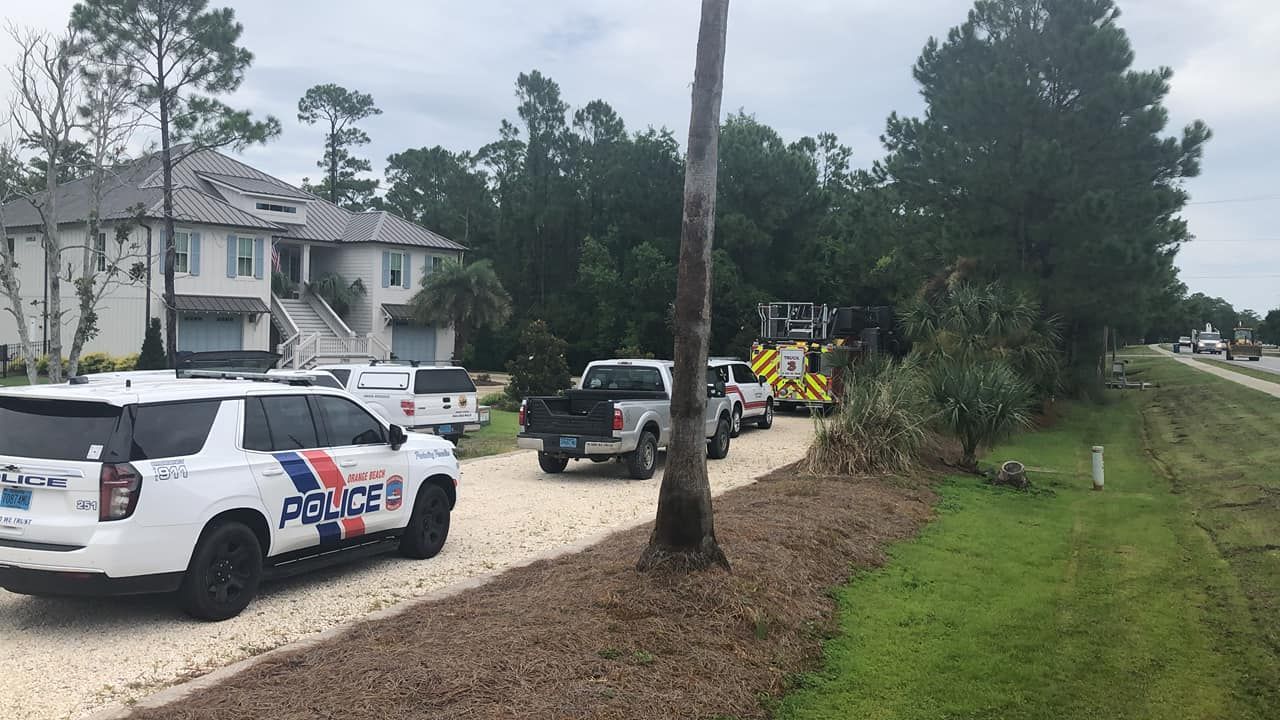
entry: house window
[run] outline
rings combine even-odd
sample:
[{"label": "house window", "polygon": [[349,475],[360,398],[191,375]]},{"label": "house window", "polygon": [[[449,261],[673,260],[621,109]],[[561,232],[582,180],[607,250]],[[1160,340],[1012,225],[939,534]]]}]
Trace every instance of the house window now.
[{"label": "house window", "polygon": [[240,237],[237,240],[237,275],[243,277],[247,276],[251,278],[254,274],[254,238]]},{"label": "house window", "polygon": [[256,207],[258,210],[294,214],[296,213],[296,208],[292,206],[288,206],[262,202],[257,202]]},{"label": "house window", "polygon": [[390,253],[389,257],[390,279],[390,285],[393,287],[400,287],[404,285],[403,281],[404,255],[401,253]]},{"label": "house window", "polygon": [[433,273],[441,269],[444,263],[444,258],[437,256],[433,256],[431,259],[431,267]]},{"label": "house window", "polygon": [[94,251],[96,258],[96,268],[98,272],[104,272],[106,269],[106,233],[99,233],[94,242]]},{"label": "house window", "polygon": [[179,231],[174,233],[175,261],[175,272],[184,273],[188,273],[190,266],[190,237],[188,232]]}]

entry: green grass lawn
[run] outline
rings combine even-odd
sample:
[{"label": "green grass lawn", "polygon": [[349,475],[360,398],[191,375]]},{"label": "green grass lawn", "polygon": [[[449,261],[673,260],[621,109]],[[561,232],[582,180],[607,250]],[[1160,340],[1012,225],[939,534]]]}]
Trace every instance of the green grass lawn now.
[{"label": "green grass lawn", "polygon": [[[1280,625],[1274,594],[1280,587],[1279,553],[1260,549],[1280,538],[1280,503],[1252,505],[1247,515],[1226,502],[1248,502],[1254,496],[1233,486],[1280,488],[1280,479],[1265,480],[1280,459],[1280,401],[1167,360],[1143,358],[1132,365],[1163,385],[1161,390],[1112,392],[1104,406],[1073,406],[1053,429],[1022,435],[990,455],[992,460],[1018,458],[1031,467],[1035,493],[994,489],[975,478],[953,478],[942,484],[938,518],[918,539],[894,547],[887,567],[862,575],[838,591],[839,634],[828,642],[825,670],[802,678],[776,710],[786,720],[965,718],[1071,720],[1089,718],[1269,718],[1280,708],[1280,647],[1273,634]],[[1090,491],[1089,447],[1106,445],[1106,491]],[[1178,408],[1197,407],[1184,423]],[[1280,501],[1280,495],[1258,490],[1254,495]]]},{"label": "green grass lawn", "polygon": [[458,456],[462,458],[471,458],[497,454],[516,450],[515,437],[518,432],[518,413],[491,409],[491,423],[475,432],[468,432],[460,441]]},{"label": "green grass lawn", "polygon": [[1122,355],[1133,355],[1156,356],[1158,355],[1157,351],[1150,347],[1145,345],[1138,345],[1136,346],[1126,346],[1120,349],[1117,354]]},{"label": "green grass lawn", "polygon": [[1269,382],[1280,384],[1280,374],[1278,374],[1248,366],[1248,361],[1227,361],[1214,358],[1196,357],[1197,361],[1209,363],[1221,368]]}]

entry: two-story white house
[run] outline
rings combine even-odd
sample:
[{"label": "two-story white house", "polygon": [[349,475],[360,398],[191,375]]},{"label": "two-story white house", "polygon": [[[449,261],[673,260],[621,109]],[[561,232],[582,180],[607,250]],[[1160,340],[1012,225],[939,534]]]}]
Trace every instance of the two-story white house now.
[{"label": "two-story white house", "polygon": [[[274,350],[282,354],[281,365],[304,366],[318,361],[369,358],[440,362],[452,357],[453,330],[415,323],[409,303],[427,274],[450,260],[462,261],[464,246],[386,211],[350,212],[218,152],[204,149],[185,158],[174,170],[177,332],[178,351]],[[122,355],[139,352],[149,314],[164,321],[162,258],[162,174],[158,153],[116,170],[102,199],[102,231],[92,245],[100,267],[150,267],[150,293],[145,270],[127,283],[115,283],[98,308],[99,332],[85,349]],[[64,346],[69,345],[78,318],[74,285],[65,278],[80,276],[90,204],[88,181],[78,180],[59,186],[58,223],[63,248],[61,298],[64,317],[58,328],[41,326],[46,283],[41,218],[35,207],[23,199],[3,207],[6,240],[13,249],[24,305],[35,339],[61,331]],[[320,295],[310,291],[311,281],[336,272],[348,285],[359,278],[365,290],[340,316]],[[11,313],[0,313],[0,343],[18,343],[17,329]],[[133,225],[123,248],[115,241],[117,224]],[[281,281],[273,293],[273,274]]]}]

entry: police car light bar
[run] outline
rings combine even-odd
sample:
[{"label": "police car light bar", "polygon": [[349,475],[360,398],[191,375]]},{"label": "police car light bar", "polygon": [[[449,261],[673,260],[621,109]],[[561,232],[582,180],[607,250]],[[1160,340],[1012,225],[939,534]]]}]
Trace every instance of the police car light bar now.
[{"label": "police car light bar", "polygon": [[313,378],[296,375],[284,375],[250,372],[180,369],[176,371],[177,377],[183,379],[208,379],[231,380],[244,380],[260,382],[271,382],[281,384],[299,386],[310,386],[315,384]]}]

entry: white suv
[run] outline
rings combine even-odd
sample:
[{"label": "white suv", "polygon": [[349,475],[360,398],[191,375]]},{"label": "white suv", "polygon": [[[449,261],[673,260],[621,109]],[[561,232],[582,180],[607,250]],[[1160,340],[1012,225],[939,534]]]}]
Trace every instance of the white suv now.
[{"label": "white suv", "polygon": [[731,427],[731,437],[738,437],[745,422],[753,423],[762,430],[771,428],[774,416],[774,393],[772,385],[763,378],[756,375],[745,361],[729,358],[711,358],[708,365],[717,371],[719,380],[724,383],[727,396],[733,400]]},{"label": "white suv", "polygon": [[263,578],[287,575],[344,558],[396,549],[412,558],[436,556],[446,542],[460,469],[449,444],[438,437],[413,435],[383,421],[344,391],[314,386],[302,379],[192,372],[188,377],[150,373],[125,373],[74,379],[68,384],[10,388],[0,392],[0,588],[33,595],[129,594],[177,591],[183,608],[194,617],[214,621],[235,616],[253,599]]}]

